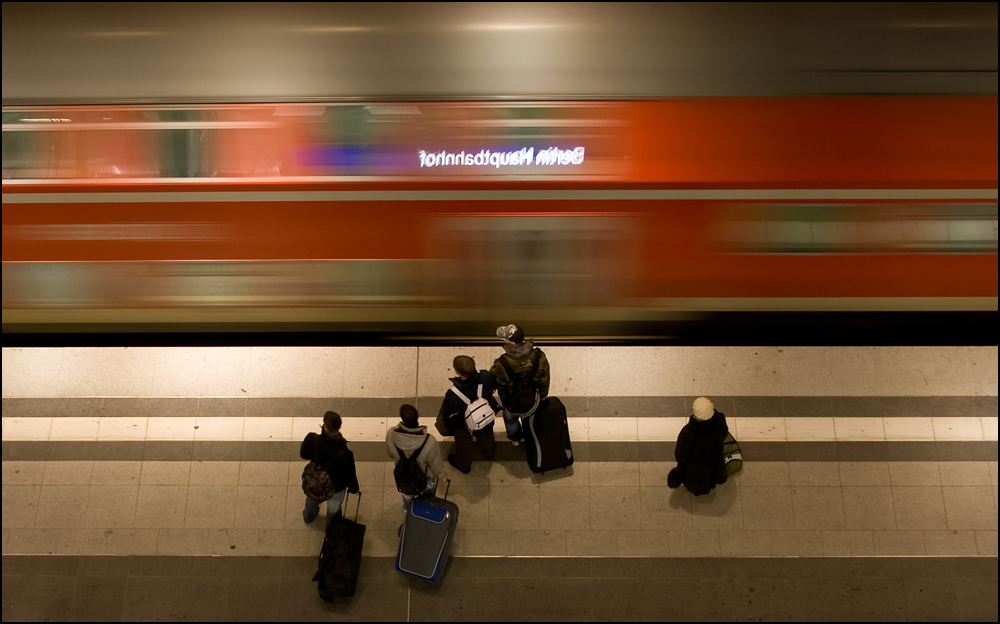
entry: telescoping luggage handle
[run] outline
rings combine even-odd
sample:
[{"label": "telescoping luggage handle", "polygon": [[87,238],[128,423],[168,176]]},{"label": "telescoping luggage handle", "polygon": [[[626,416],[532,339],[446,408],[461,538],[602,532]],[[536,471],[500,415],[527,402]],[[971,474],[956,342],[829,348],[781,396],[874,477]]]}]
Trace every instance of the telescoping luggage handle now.
[{"label": "telescoping luggage handle", "polygon": [[[345,518],[346,514],[347,503],[349,496],[349,491],[345,492],[345,496],[344,500],[342,504],[342,512]],[[362,492],[360,490],[357,494],[357,498],[358,498],[355,517],[355,521],[356,523],[359,515],[360,505],[360,500]]]},{"label": "telescoping luggage handle", "polygon": [[[442,500],[447,500],[448,493],[450,489],[450,487],[451,479],[446,479],[446,490],[445,495]],[[435,481],[435,494],[436,496],[437,485],[437,481]]]}]

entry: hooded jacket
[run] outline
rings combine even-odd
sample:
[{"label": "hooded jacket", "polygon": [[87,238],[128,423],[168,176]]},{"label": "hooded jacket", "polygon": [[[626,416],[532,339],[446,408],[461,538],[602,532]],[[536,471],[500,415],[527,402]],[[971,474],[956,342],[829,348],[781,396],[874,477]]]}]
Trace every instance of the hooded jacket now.
[{"label": "hooded jacket", "polygon": [[514,345],[504,345],[505,355],[501,355],[493,364],[489,372],[495,380],[497,389],[501,397],[504,397],[506,388],[511,385],[513,381],[500,361],[500,358],[506,358],[515,374],[522,374],[530,371],[532,364],[531,357],[533,353],[537,352],[538,364],[534,379],[541,397],[548,397],[550,382],[550,370],[547,358],[542,350],[534,347],[532,340],[526,340],[520,344]]},{"label": "hooded jacket", "polygon": [[402,422],[395,427],[389,430],[386,435],[387,454],[397,463],[400,458],[396,446],[408,457],[422,445],[426,436],[427,441],[417,459],[418,466],[428,474],[440,479],[446,478],[447,474],[438,444],[433,435],[427,434],[427,426],[419,426],[415,428],[406,427]]},{"label": "hooded jacket", "polygon": [[319,434],[311,432],[305,438],[300,447],[300,457],[314,462],[325,467],[337,491],[347,489],[352,493],[357,493],[359,489],[353,452],[347,449],[347,441],[340,432],[329,434],[323,431]]},{"label": "hooded jacket", "polygon": [[716,410],[711,418],[704,420],[697,420],[693,415],[679,433],[675,451],[675,457],[682,469],[684,486],[694,495],[708,494],[718,484],[726,483],[728,476],[725,467],[723,444],[729,429],[724,414]]}]

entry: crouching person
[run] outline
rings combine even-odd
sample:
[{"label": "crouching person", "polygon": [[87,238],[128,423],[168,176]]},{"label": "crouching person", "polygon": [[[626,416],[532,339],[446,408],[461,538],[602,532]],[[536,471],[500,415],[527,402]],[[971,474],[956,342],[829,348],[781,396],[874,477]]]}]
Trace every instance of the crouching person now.
[{"label": "crouching person", "polygon": [[419,425],[417,409],[413,405],[405,404],[400,407],[401,423],[387,432],[386,439],[387,453],[395,462],[394,474],[398,490],[403,494],[403,510],[408,511],[414,497],[418,495],[434,495],[437,479],[446,479],[447,475],[439,447],[435,438],[427,432],[427,427]]},{"label": "crouching person", "polygon": [[465,475],[471,471],[472,456],[475,439],[486,460],[492,460],[496,451],[494,432],[495,417],[498,407],[494,394],[495,384],[492,375],[486,370],[477,371],[474,359],[468,356],[461,355],[454,357],[453,364],[457,377],[449,379],[454,384],[445,395],[438,417],[438,423],[444,421],[447,428],[455,438],[455,453],[448,456],[448,463]]},{"label": "crouching person", "polygon": [[678,465],[668,476],[668,485],[674,488],[682,483],[695,496],[708,494],[716,485],[726,483],[728,476],[725,465],[723,445],[728,433],[728,428],[724,414],[715,410],[713,402],[704,397],[698,397],[693,404],[693,414],[686,425],[680,431],[675,449],[675,455]]}]

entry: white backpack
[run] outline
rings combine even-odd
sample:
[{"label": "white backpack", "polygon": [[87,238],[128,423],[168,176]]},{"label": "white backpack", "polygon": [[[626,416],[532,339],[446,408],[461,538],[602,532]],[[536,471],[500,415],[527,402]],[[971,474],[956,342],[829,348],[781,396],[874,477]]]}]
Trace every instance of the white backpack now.
[{"label": "white backpack", "polygon": [[467,406],[464,417],[467,428],[471,433],[481,430],[490,425],[495,421],[495,413],[487,400],[482,397],[483,384],[479,384],[477,388],[477,400],[471,402],[455,385],[450,388]]}]

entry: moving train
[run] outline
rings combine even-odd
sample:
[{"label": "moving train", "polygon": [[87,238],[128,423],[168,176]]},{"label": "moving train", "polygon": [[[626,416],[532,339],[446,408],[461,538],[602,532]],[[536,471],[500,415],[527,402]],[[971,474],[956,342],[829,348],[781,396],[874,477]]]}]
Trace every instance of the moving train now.
[{"label": "moving train", "polygon": [[[518,322],[549,341],[647,339],[692,342],[994,341],[997,306],[997,180],[996,13],[963,6],[920,19],[887,7],[816,10],[857,12],[839,23],[796,9],[749,7],[749,24],[803,43],[800,30],[833,37],[867,15],[883,38],[906,22],[945,20],[941,31],[992,29],[992,65],[978,75],[962,63],[982,62],[980,48],[906,85],[845,95],[843,75],[824,93],[800,76],[823,57],[761,59],[771,44],[729,43],[714,67],[638,59],[639,48],[667,49],[648,33],[669,31],[678,15],[703,26],[689,41],[690,50],[725,41],[733,26],[715,7],[627,5],[611,16],[609,7],[532,7],[519,23],[509,23],[511,7],[476,7],[434,30],[419,20],[381,19],[376,12],[295,6],[281,20],[256,6],[238,27],[222,26],[215,45],[205,31],[222,7],[185,8],[208,13],[159,32],[143,30],[154,18],[134,15],[66,21],[52,35],[29,9],[4,6],[3,325],[5,345],[117,335],[128,341],[277,339],[320,343],[352,336],[393,340],[487,339],[499,322]],[[279,69],[265,67],[255,88],[247,88],[253,62],[211,85],[216,66],[158,81],[127,72],[107,82],[71,80],[63,98],[39,71],[29,77],[8,52],[10,23],[25,46],[59,35],[61,49],[100,61],[127,40],[187,39],[200,51],[257,58],[233,36],[255,29],[264,46],[297,41],[299,51],[338,52],[344,37],[367,36],[362,50],[389,49],[400,66],[432,73],[451,87],[427,95],[391,67],[321,91],[302,91],[320,68],[306,61],[282,81]],[[479,78],[459,70],[455,56],[408,55],[409,44],[433,41],[438,50],[461,50],[471,31],[491,45],[508,41],[510,53],[490,56]],[[548,90],[511,91],[509,74],[524,69],[526,85],[544,80],[516,50],[544,50],[543,44],[562,46],[566,61],[552,60],[542,74],[563,76]],[[137,58],[162,65],[165,43],[154,41]],[[593,51],[612,40],[625,48],[600,62]],[[767,89],[723,77],[749,72],[771,86]],[[636,45],[624,45],[621,33],[639,33]]]}]

